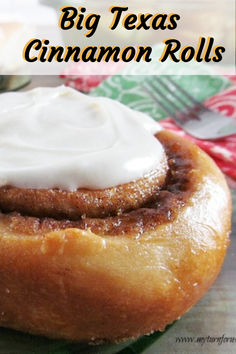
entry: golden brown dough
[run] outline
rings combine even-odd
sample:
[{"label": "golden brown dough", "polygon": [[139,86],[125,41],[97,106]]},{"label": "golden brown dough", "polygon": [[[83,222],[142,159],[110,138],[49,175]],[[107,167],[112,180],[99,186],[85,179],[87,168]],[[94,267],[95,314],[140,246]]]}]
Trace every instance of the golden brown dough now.
[{"label": "golden brown dough", "polygon": [[159,192],[142,208],[103,218],[82,218],[76,221],[24,216],[17,213],[1,214],[0,225],[0,325],[55,338],[63,338],[82,341],[115,341],[164,329],[166,325],[174,321],[198,301],[212,284],[221,267],[229,241],[231,210],[230,194],[223,176],[212,160],[196,146],[172,133],[162,131],[156,135],[164,145],[168,158],[169,169],[165,184]]}]

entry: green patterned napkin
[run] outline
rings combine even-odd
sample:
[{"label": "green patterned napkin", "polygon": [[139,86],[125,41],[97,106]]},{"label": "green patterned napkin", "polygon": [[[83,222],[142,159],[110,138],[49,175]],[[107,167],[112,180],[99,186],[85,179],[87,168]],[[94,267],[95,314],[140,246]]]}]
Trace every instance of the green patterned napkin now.
[{"label": "green patterned napkin", "polygon": [[[132,108],[146,113],[156,120],[160,120],[166,117],[166,113],[156,104],[153,101],[143,89],[141,85],[142,84],[152,80],[152,76],[142,76],[120,75],[110,77],[99,85],[101,86],[94,89],[91,93],[91,95],[98,96],[106,96],[115,99]],[[186,76],[176,75],[172,76],[173,80],[195,97],[197,100],[202,101],[218,93],[231,85],[230,81],[226,78],[221,76],[207,75],[197,76]],[[159,87],[160,91],[163,88]]]},{"label": "green patterned napkin", "polygon": [[[90,93],[92,95],[109,97],[119,101],[132,108],[146,113],[156,120],[160,120],[166,117],[166,113],[159,107],[153,101],[143,89],[141,85],[142,83],[148,84],[148,81],[153,81],[153,75],[146,75],[154,72],[158,74],[162,73],[166,75],[171,75],[173,80],[195,97],[197,100],[202,101],[218,93],[231,85],[231,82],[225,77],[215,74],[210,66],[206,65],[204,69],[206,75],[188,75],[188,72],[198,72],[198,63],[194,62],[187,66],[180,63],[165,63],[161,67],[158,61],[149,63],[144,62],[140,63],[133,62],[124,67],[120,72],[120,75],[112,76],[104,81]],[[161,46],[158,44],[153,47],[153,56],[157,58],[161,55],[162,50]],[[201,66],[201,73],[203,70],[203,66]],[[133,75],[137,72],[139,75]],[[163,90],[160,86],[159,90]]]}]

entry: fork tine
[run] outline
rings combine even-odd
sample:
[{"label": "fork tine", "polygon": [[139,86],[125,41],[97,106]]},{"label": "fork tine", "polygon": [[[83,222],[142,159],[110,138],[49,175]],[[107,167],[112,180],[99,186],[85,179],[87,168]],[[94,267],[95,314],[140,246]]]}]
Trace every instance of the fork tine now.
[{"label": "fork tine", "polygon": [[160,101],[158,97],[154,95],[152,91],[145,85],[141,84],[143,85],[141,85],[143,88],[154,101],[157,102],[164,111],[171,116],[175,115],[175,113],[168,108],[170,107],[167,107],[161,100]]},{"label": "fork tine", "polygon": [[203,104],[202,104],[193,97],[184,89],[178,84],[174,81],[168,76],[165,76],[166,80],[170,83],[184,95],[188,98],[190,102],[192,102],[195,106],[196,107],[200,109],[205,111],[206,109]]},{"label": "fork tine", "polygon": [[155,78],[154,78],[156,82],[160,84],[166,91],[171,93],[171,95],[179,101],[184,107],[188,109],[192,108],[192,106],[186,103],[182,98],[169,88],[163,80],[163,77],[162,79],[159,77],[155,76]]},{"label": "fork tine", "polygon": [[172,109],[173,111],[173,109],[178,112],[179,111],[179,107],[165,95],[164,95],[160,89],[151,82],[149,82],[150,87],[152,88],[154,92],[157,92],[161,99],[162,98],[167,104],[168,102],[168,104]]},{"label": "fork tine", "polygon": [[[199,116],[194,112],[194,108],[192,104],[193,103],[188,104],[177,94],[169,88],[169,87],[163,80],[163,76],[162,79],[155,77],[155,81],[159,83],[162,87],[181,103],[188,111],[184,113],[185,112],[181,112],[182,115],[186,114],[185,115],[185,121],[187,121],[191,119],[200,120]],[[196,108],[196,105],[195,106]],[[179,111],[179,108],[178,109]]]},{"label": "fork tine", "polygon": [[[236,130],[235,120],[231,117],[227,117],[222,114],[207,108],[190,95],[170,78],[165,76],[168,82],[167,84],[163,78],[159,79],[149,80],[140,84],[150,97],[171,117],[175,120],[176,124],[183,128],[189,134],[199,139],[204,139],[213,140],[232,135]],[[176,95],[180,92],[185,96],[181,99],[187,99],[193,104],[187,111],[179,109],[178,105],[179,101],[177,101],[177,106],[173,99],[174,95],[171,95],[171,91],[169,87],[169,83],[173,85],[177,90]],[[169,88],[163,91],[165,87]]]},{"label": "fork tine", "polygon": [[[143,88],[154,101],[171,117],[180,125],[182,125],[184,121],[180,119],[180,117],[176,115],[174,109],[173,111],[173,106],[171,110],[165,100],[162,101],[157,97],[158,96],[153,94],[153,91],[150,90],[150,88],[143,84],[140,85],[143,87]],[[149,84],[154,90],[154,92],[159,90],[156,90],[156,87],[149,82]],[[160,96],[163,98],[164,96],[161,94]]]},{"label": "fork tine", "polygon": [[172,113],[172,117],[179,123],[183,123],[186,122],[191,118],[183,112],[182,111],[180,115],[179,108],[171,99],[170,99],[156,86],[151,82],[149,82],[149,84],[154,91],[155,92],[161,97],[164,102],[174,110],[174,116]]}]

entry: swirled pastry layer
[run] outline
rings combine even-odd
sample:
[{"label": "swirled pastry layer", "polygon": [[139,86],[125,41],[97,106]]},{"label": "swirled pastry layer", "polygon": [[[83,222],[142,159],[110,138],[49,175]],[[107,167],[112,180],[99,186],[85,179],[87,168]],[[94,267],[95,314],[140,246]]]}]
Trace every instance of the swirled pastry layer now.
[{"label": "swirled pastry layer", "polygon": [[0,326],[8,327],[50,337],[81,341],[115,341],[160,330],[178,318],[199,300],[211,285],[220,270],[229,241],[231,206],[230,195],[224,177],[211,159],[194,144],[167,131],[159,131],[158,125],[147,116],[129,109],[116,102],[103,98],[92,98],[82,95],[71,89],[62,87],[57,89],[39,89],[23,94],[0,95],[0,181]]},{"label": "swirled pastry layer", "polygon": [[165,149],[169,167],[164,185],[158,190],[146,204],[139,208],[117,215],[98,218],[81,217],[76,221],[65,219],[59,220],[47,217],[32,217],[15,212],[0,214],[0,314],[0,325],[50,337],[92,342],[114,341],[149,333],[155,330],[163,330],[167,324],[177,319],[200,299],[210,286],[220,270],[229,241],[231,207],[229,192],[223,176],[212,160],[203,152],[191,143],[169,132],[163,131],[157,134]]}]

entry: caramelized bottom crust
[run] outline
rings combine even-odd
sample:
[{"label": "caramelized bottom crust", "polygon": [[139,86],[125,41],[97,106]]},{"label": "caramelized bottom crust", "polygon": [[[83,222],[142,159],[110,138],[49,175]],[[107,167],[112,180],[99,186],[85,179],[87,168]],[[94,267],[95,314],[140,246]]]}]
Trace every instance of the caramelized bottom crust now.
[{"label": "caramelized bottom crust", "polygon": [[0,221],[0,325],[50,337],[82,341],[116,341],[149,333],[155,330],[163,330],[165,326],[178,318],[199,300],[211,285],[220,270],[229,241],[231,210],[230,194],[223,176],[212,160],[196,146],[172,133],[164,131],[157,134],[165,147],[168,158],[169,169],[165,184],[144,207],[114,216],[99,218],[84,217],[76,221],[24,216],[17,213],[1,214]]}]

